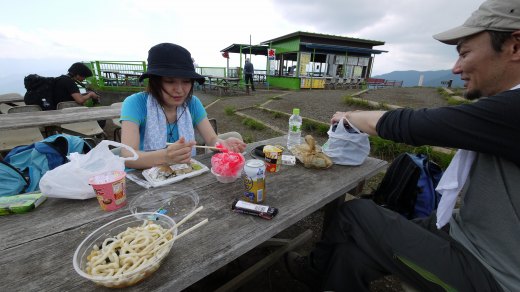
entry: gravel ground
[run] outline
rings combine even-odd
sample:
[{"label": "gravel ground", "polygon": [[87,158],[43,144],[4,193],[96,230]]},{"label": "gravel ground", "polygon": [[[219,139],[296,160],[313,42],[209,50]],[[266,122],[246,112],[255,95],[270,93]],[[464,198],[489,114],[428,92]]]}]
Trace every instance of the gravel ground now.
[{"label": "gravel ground", "polygon": [[359,97],[367,100],[397,105],[405,107],[416,108],[447,106],[449,104],[444,97],[437,93],[437,88],[426,88],[416,87],[412,88],[406,87],[402,88],[390,88],[371,90],[359,96]]},{"label": "gravel ground", "polygon": [[[310,90],[290,91],[268,90],[259,89],[250,96],[242,96],[219,97],[214,94],[200,91],[195,92],[206,108],[208,113],[208,117],[217,119],[219,133],[234,131],[241,133],[246,142],[258,141],[274,137],[286,132],[288,121],[288,116],[280,116],[258,108],[258,105],[270,110],[291,114],[293,108],[300,108],[301,116],[322,122],[327,123],[335,112],[362,109],[355,106],[349,106],[342,102],[343,97],[355,94],[356,90]],[[358,96],[359,98],[412,108],[444,106],[448,104],[435,88],[387,88],[368,91]],[[242,287],[237,291],[307,291],[307,287],[293,279],[288,273],[282,259],[257,276]],[[270,252],[270,248],[256,248],[192,286],[186,291],[208,291],[217,289],[227,281],[258,261]],[[297,250],[304,254],[308,253],[321,236],[321,227],[324,213],[320,210],[312,214],[281,233],[279,237],[293,237],[308,229],[313,230],[313,239]],[[391,276],[372,282],[371,291],[402,291],[399,280]],[[268,127],[262,130],[254,130],[243,124],[244,115],[251,117],[265,124],[272,126],[274,130]],[[371,188],[375,188],[384,174],[381,174],[366,184],[365,192],[370,192]],[[323,144],[327,138],[316,133],[307,133],[304,130],[303,135],[310,134],[314,136],[319,144]],[[105,130],[111,139],[113,126],[110,120]],[[237,114],[226,115],[226,109],[236,110]]]},{"label": "gravel ground", "polygon": [[[300,108],[301,116],[327,123],[335,112],[361,109],[355,106],[348,106],[343,101],[343,97],[355,94],[356,90],[307,90],[295,91],[257,90],[252,96],[235,96],[218,98],[213,95],[200,92],[195,93],[207,108],[208,116],[217,119],[219,132],[236,131],[240,132],[249,142],[262,140],[277,136],[286,131],[288,116],[275,115],[271,112],[259,109],[258,105],[270,110],[291,114],[293,108]],[[369,91],[358,96],[360,98],[412,108],[442,106],[447,104],[443,97],[437,93],[436,88],[388,88]],[[306,287],[290,277],[282,261],[278,262],[243,286],[239,291],[306,291]],[[190,291],[202,291],[214,289],[256,261],[270,251],[265,249],[257,249],[241,257],[234,262],[218,271],[212,276],[191,287]],[[305,254],[311,250],[314,244],[321,237],[322,211],[318,211],[281,233],[280,236],[293,237],[307,229],[314,231],[312,240],[297,250]],[[399,280],[392,276],[373,282],[371,291],[402,291]],[[281,132],[267,128],[263,130],[252,130],[242,124],[242,115],[246,115],[271,126]],[[376,187],[383,174],[381,174],[373,180],[368,182],[364,192],[368,192]],[[316,133],[307,133],[302,133],[314,135],[319,144],[323,144],[327,138]],[[234,108],[240,115],[228,115],[224,112],[226,108]]]}]

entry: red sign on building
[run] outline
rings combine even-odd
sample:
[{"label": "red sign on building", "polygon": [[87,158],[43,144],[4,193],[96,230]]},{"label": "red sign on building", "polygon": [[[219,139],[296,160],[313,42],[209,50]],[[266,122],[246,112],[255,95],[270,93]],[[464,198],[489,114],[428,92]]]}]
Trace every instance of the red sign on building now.
[{"label": "red sign on building", "polygon": [[275,54],[275,49],[268,49],[268,60],[274,60],[276,59]]}]

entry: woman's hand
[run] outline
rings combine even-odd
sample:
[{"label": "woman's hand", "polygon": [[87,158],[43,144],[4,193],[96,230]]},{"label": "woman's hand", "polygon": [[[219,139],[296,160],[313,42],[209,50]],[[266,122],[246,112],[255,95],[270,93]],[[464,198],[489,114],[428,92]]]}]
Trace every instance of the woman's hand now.
[{"label": "woman's hand", "polygon": [[240,140],[240,139],[233,137],[231,137],[224,140],[221,140],[220,142],[224,147],[230,151],[240,153],[242,153],[245,149],[247,145],[247,144]]},{"label": "woman's hand", "polygon": [[191,161],[191,157],[192,147],[197,143],[194,141],[185,141],[185,137],[181,137],[179,140],[174,143],[168,145],[166,149],[166,161],[171,164],[175,164],[188,163]]}]

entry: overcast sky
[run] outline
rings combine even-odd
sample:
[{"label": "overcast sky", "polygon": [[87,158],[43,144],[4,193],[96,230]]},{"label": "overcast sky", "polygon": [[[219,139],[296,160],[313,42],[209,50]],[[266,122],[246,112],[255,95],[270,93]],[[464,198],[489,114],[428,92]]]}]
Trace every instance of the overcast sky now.
[{"label": "overcast sky", "polygon": [[[146,60],[148,49],[153,45],[164,42],[173,42],[187,48],[200,66],[226,66],[226,61],[219,51],[234,43],[250,43],[254,44],[298,31],[327,34],[383,41],[386,45],[373,47],[390,52],[376,56],[372,75],[381,74],[399,70],[435,70],[450,69],[457,56],[455,48],[435,41],[432,35],[463,23],[482,2],[473,0],[440,0],[430,1],[408,0],[367,0],[363,1],[341,0],[266,0],[260,1],[238,0],[216,0],[194,1],[168,0],[91,0],[87,1],[41,0],[0,0],[0,82],[13,74],[27,73],[56,74],[65,73],[71,63],[77,61],[108,60],[115,61]],[[253,58],[256,69],[265,69],[265,59]],[[239,66],[239,54],[230,54],[230,66]]]}]

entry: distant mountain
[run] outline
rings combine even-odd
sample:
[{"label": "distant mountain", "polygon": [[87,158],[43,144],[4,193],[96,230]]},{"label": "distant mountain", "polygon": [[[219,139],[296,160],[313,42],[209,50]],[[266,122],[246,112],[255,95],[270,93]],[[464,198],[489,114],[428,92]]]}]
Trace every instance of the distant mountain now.
[{"label": "distant mountain", "polygon": [[463,87],[463,82],[460,78],[460,75],[456,75],[452,74],[451,70],[425,71],[416,71],[412,70],[408,71],[395,71],[388,73],[376,76],[372,76],[372,78],[382,78],[382,79],[403,81],[403,87],[413,87],[418,85],[421,74],[424,76],[423,83],[422,85],[425,87],[438,87],[443,86],[441,83],[442,81],[453,80],[452,87]]}]

